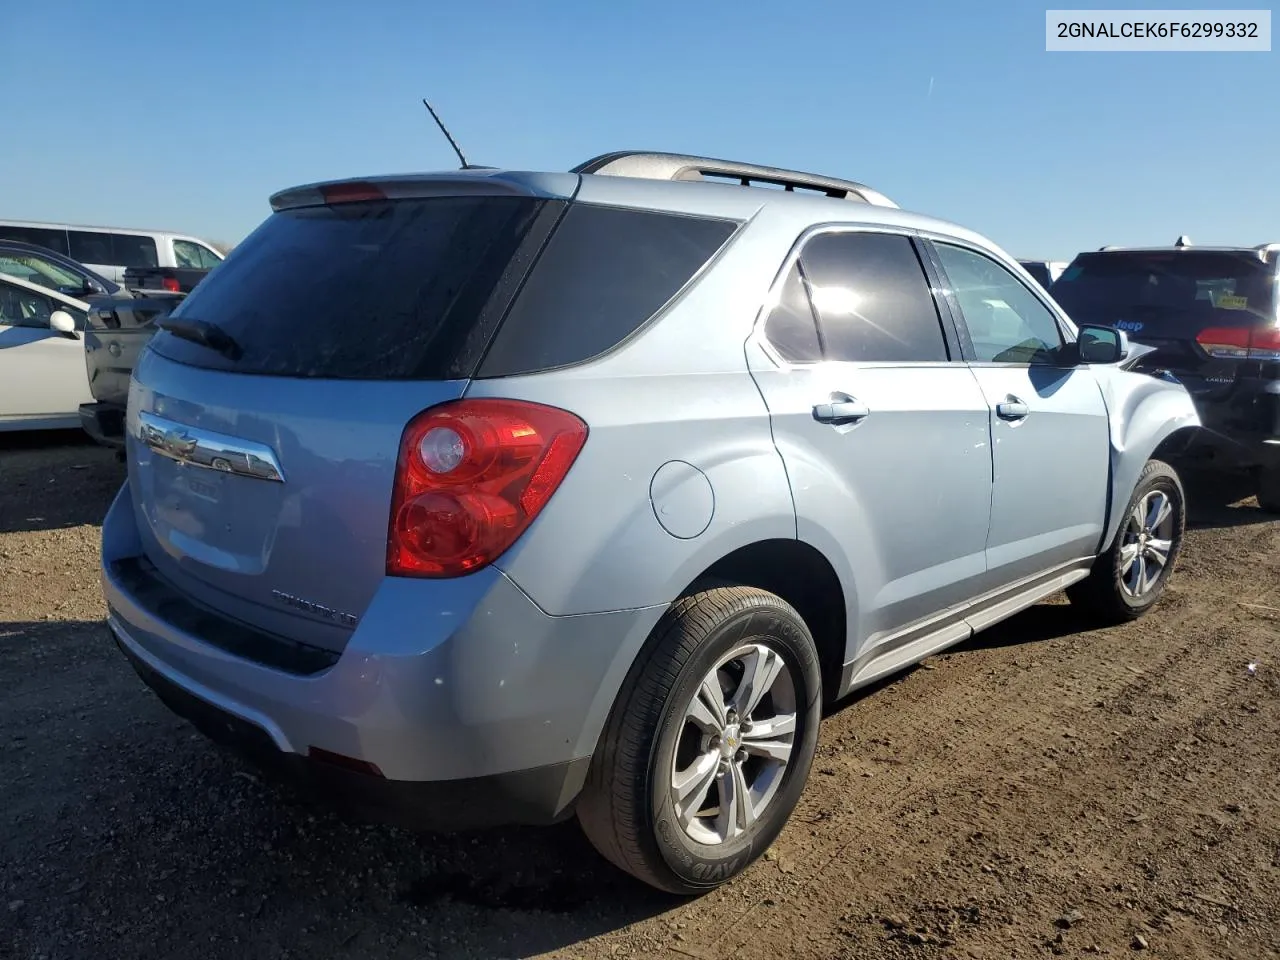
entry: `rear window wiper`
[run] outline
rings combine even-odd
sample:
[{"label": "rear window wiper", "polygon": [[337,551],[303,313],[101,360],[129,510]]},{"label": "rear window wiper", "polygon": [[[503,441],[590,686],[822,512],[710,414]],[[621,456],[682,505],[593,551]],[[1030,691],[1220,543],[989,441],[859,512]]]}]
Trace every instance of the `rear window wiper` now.
[{"label": "rear window wiper", "polygon": [[214,323],[196,319],[166,317],[157,323],[158,327],[178,337],[211,349],[232,360],[238,360],[242,355],[242,348],[235,339]]}]

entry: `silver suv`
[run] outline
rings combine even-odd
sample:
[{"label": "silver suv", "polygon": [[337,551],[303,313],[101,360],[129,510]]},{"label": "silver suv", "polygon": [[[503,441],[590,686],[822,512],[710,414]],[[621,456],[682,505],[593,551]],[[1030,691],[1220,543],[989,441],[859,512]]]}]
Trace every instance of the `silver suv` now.
[{"label": "silver suv", "polygon": [[1013,259],[973,232],[907,212],[864,185],[778,169],[668,154],[610,154],[564,174],[476,170],[317,184],[277,193],[272,214],[165,322],[136,367],[127,409],[128,476],[103,525],[102,571],[111,628],[125,656],[168,704],[208,733],[356,811],[430,829],[554,821],[574,815],[605,857],[655,887],[686,894],[709,890],[745,869],[781,831],[807,781],[823,706],[1061,590],[1111,622],[1142,616],[1162,594],[1184,535],[1184,491],[1161,452],[1198,424],[1190,398],[1179,384],[1124,369],[1142,351],[1111,327],[1075,327]]}]

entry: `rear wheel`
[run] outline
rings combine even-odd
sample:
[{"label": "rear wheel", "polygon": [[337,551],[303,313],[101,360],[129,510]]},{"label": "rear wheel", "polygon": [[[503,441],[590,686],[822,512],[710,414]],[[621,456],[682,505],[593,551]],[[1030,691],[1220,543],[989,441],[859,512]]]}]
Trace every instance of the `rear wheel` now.
[{"label": "rear wheel", "polygon": [[1186,501],[1181,481],[1171,466],[1153,459],[1145,466],[1125,511],[1120,528],[1110,549],[1097,558],[1088,578],[1067,589],[1070,600],[1105,622],[1118,623],[1139,618],[1154,606],[1164,591],[1180,550],[1186,522]]},{"label": "rear wheel", "polygon": [[803,789],[813,759],[820,716],[821,686],[818,656],[812,637],[800,616],[778,596],[752,587],[721,587],[684,597],[664,615],[620,692],[577,807],[579,820],[591,843],[614,864],[654,887],[684,895],[706,892],[740,873],[765,851],[784,826]]},{"label": "rear wheel", "polygon": [[1259,470],[1258,475],[1257,498],[1260,508],[1264,511],[1270,513],[1280,513],[1280,466],[1269,466]]}]

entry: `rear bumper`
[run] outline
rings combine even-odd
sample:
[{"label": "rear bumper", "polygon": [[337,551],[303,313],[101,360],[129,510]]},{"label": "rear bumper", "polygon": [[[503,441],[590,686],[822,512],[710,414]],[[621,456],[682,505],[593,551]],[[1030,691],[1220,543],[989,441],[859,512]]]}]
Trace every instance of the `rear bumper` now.
[{"label": "rear bumper", "polygon": [[125,445],[124,432],[125,408],[116,404],[100,403],[87,403],[79,406],[79,415],[82,428],[96,441],[103,445],[122,449]]},{"label": "rear bumper", "polygon": [[[135,596],[118,562],[141,552],[129,485],[125,484],[104,520],[102,577],[111,628],[121,648],[143,676],[180,713],[216,717],[203,726],[236,729],[235,742],[271,766],[340,794],[352,794],[401,823],[395,811],[419,811],[419,824],[439,827],[552,822],[569,813],[631,655],[663,612],[655,607],[580,616],[549,617],[495,567],[452,581],[384,580],[345,648],[330,667],[306,674],[246,658],[237,650],[200,639],[210,628]],[[312,759],[317,750],[374,765],[379,775],[335,769]]]},{"label": "rear bumper", "polygon": [[176,714],[189,721],[208,738],[246,758],[272,780],[287,785],[365,819],[417,830],[453,830],[488,827],[509,823],[549,824],[571,812],[573,800],[585,779],[589,758],[544,767],[485,777],[443,781],[390,781],[374,771],[351,770],[327,760],[283,752],[264,730],[195,695],[148,664],[117,634],[117,644],[145,684]]},{"label": "rear bumper", "polygon": [[1226,395],[1209,399],[1192,395],[1201,421],[1201,428],[1189,449],[1188,453],[1207,452],[1229,465],[1243,467],[1268,467],[1280,464],[1280,381],[1257,378],[1241,378]]}]

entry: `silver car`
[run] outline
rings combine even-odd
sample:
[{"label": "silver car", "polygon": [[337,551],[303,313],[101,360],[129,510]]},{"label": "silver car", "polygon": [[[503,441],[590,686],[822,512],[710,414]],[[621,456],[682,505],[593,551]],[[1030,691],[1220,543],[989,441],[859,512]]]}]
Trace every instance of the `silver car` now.
[{"label": "silver car", "polygon": [[1105,622],[1138,618],[1160,598],[1178,555],[1186,515],[1182,484],[1161,457],[1198,424],[1189,395],[1176,383],[1124,369],[1142,351],[1113,328],[1075,326],[1011,258],[978,234],[912,213],[859,183],[744,164],[665,154],[610,154],[564,174],[478,170],[314,184],[275,194],[272,214],[164,323],[136,366],[127,409],[128,479],[104,520],[102,570],[111,628],[125,656],[168,704],[208,733],[358,812],[426,828],[548,823],[576,815],[595,846],[618,866],[662,890],[698,894],[734,877],[767,849],[792,812],[811,768],[822,706],[1063,590]]}]

